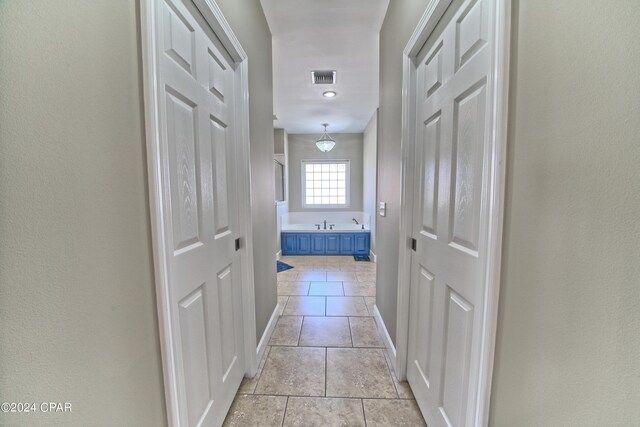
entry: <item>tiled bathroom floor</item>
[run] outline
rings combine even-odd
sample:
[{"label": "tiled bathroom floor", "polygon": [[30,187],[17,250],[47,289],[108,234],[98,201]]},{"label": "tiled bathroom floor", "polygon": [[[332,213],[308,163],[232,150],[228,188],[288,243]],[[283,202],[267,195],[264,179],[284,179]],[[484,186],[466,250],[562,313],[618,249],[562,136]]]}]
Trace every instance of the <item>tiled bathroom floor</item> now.
[{"label": "tiled bathroom floor", "polygon": [[224,426],[320,426],[324,427],[339,426],[426,426],[408,385],[395,379],[373,318],[373,309],[375,302],[375,262],[355,262],[353,257],[319,256],[315,257],[283,257],[282,261],[296,267],[278,274],[278,298],[281,314],[255,378],[244,379],[225,422]]}]

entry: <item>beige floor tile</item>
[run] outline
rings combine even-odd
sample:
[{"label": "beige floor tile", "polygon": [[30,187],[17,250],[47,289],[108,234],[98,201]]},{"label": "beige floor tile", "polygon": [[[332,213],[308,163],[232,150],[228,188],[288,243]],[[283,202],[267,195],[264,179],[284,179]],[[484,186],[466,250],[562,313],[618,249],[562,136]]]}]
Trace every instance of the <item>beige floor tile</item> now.
[{"label": "beige floor tile", "polygon": [[374,319],[371,317],[351,317],[349,320],[353,344],[354,347],[385,347],[379,335]]},{"label": "beige floor tile", "polygon": [[298,272],[294,269],[290,269],[290,270],[283,271],[279,273],[277,273],[277,281],[280,282],[292,282],[297,281]]},{"label": "beige floor tile", "polygon": [[339,347],[352,347],[352,343],[349,325],[348,317],[305,317],[302,326],[299,344],[301,346],[316,346]]},{"label": "beige floor tile", "polygon": [[376,298],[374,297],[366,297],[365,295],[364,299],[370,316],[374,316],[374,307],[376,302]]},{"label": "beige floor tile", "polygon": [[356,275],[358,273],[343,271],[339,271],[341,272],[328,272],[327,275],[327,281],[355,281],[357,280]]},{"label": "beige floor tile", "polygon": [[283,426],[288,427],[318,427],[337,426],[364,427],[365,423],[361,400],[357,399],[331,398],[313,398],[291,397],[288,402]]},{"label": "beige floor tile", "polygon": [[309,295],[336,296],[344,296],[344,294],[342,282],[311,282],[309,290]]},{"label": "beige floor tile", "polygon": [[376,263],[372,262],[359,262],[357,263],[356,264],[356,271],[361,272],[370,272],[375,273],[376,271]]},{"label": "beige floor tile", "polygon": [[[397,393],[383,354],[381,349],[373,349],[357,348],[349,349],[327,348],[326,397],[383,398],[398,398]],[[272,352],[277,349],[273,347]]]},{"label": "beige floor tile", "polygon": [[311,282],[305,282],[301,281],[291,282],[281,281],[277,283],[277,292],[279,296],[302,295],[308,295],[309,287]]},{"label": "beige floor tile", "polygon": [[284,309],[288,300],[288,296],[278,296],[277,299],[279,307],[279,315],[282,315],[284,311]]},{"label": "beige floor tile", "polygon": [[375,297],[376,293],[376,286],[375,282],[343,282],[344,288],[345,296],[371,296]]},{"label": "beige floor tile", "polygon": [[325,392],[325,348],[293,347],[272,347],[255,391],[256,394],[290,395],[303,396],[323,396]]},{"label": "beige floor tile", "polygon": [[327,273],[324,271],[312,270],[314,271],[301,271],[297,277],[297,280],[302,281],[327,281]]},{"label": "beige floor tile", "polygon": [[250,426],[271,427],[281,426],[283,421],[287,401],[287,397],[281,396],[240,395],[239,395],[237,395],[222,426],[229,427],[246,427]]},{"label": "beige floor tile", "polygon": [[269,342],[269,345],[291,346],[295,346],[298,344],[303,318],[302,316],[281,316],[278,320],[276,326]]},{"label": "beige floor tile", "polygon": [[340,267],[340,271],[347,272],[356,272],[357,270],[357,264],[353,263],[349,263],[347,264],[341,264]]},{"label": "beige floor tile", "polygon": [[254,393],[255,389],[260,377],[265,364],[267,358],[271,348],[270,346],[267,346],[263,355],[259,363],[256,375],[252,378],[243,378],[240,386],[238,392],[240,394],[250,394]]},{"label": "beige floor tile", "polygon": [[327,297],[327,316],[368,316],[369,314],[364,301],[363,297]]},{"label": "beige floor tile", "polygon": [[368,427],[386,427],[390,426],[399,427],[410,427],[427,426],[414,400],[363,400],[366,422]]},{"label": "beige floor tile", "polygon": [[325,316],[325,297],[319,296],[290,296],[283,313],[285,315],[296,315],[319,316]]},{"label": "beige floor tile", "polygon": [[364,282],[375,282],[376,280],[376,273],[374,272],[356,272],[356,275],[357,281]]}]

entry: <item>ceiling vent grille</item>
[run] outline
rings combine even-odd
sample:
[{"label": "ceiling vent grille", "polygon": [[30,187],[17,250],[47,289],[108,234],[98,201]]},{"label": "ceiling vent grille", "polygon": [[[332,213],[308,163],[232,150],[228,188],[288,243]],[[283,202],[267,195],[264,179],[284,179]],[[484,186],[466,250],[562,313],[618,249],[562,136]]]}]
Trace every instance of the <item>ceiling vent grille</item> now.
[{"label": "ceiling vent grille", "polygon": [[312,84],[316,85],[335,84],[336,82],[336,70],[330,71],[311,71]]}]

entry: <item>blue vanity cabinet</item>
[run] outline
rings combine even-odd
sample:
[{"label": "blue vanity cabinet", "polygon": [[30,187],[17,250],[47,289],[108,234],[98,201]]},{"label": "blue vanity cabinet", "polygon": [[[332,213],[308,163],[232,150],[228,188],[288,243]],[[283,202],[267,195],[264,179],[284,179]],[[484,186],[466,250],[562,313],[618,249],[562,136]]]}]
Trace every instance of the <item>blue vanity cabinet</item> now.
[{"label": "blue vanity cabinet", "polygon": [[369,255],[370,251],[370,233],[359,233],[354,235],[354,249],[353,254],[358,255]]},{"label": "blue vanity cabinet", "polygon": [[321,255],[325,254],[325,247],[326,235],[320,234],[310,234],[311,244],[311,255]]},{"label": "blue vanity cabinet", "polygon": [[296,241],[296,250],[295,254],[302,255],[311,255],[311,233],[298,233]]},{"label": "blue vanity cabinet", "polygon": [[340,254],[343,255],[349,255],[353,254],[354,246],[354,235],[352,234],[342,234],[340,237]]},{"label": "blue vanity cabinet", "polygon": [[327,255],[340,255],[340,244],[339,235],[335,234],[325,234],[325,251]]},{"label": "blue vanity cabinet", "polygon": [[370,236],[370,232],[336,232],[332,233],[296,232],[281,232],[281,245],[282,255],[369,255]]},{"label": "blue vanity cabinet", "polygon": [[297,250],[297,244],[296,240],[297,238],[296,234],[290,233],[281,233],[281,249],[283,255],[290,254],[294,254]]}]

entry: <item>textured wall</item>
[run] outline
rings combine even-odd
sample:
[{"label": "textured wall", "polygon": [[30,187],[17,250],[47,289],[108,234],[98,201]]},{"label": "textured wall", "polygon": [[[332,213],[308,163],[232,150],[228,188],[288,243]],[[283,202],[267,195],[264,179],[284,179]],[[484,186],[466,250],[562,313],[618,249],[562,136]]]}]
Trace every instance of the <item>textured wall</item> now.
[{"label": "textured wall", "polygon": [[276,275],[274,249],[276,245],[276,224],[274,174],[273,169],[274,138],[273,125],[273,91],[271,34],[259,2],[255,0],[216,0],[249,58],[249,83],[252,201],[256,315],[257,340],[259,341],[277,304]]},{"label": "textured wall", "polygon": [[377,208],[376,204],[377,186],[377,109],[372,116],[363,133],[363,188],[362,192],[363,198],[363,211],[370,215],[371,237],[371,251],[376,252],[375,243],[376,245],[376,234]]},{"label": "textured wall", "polygon": [[331,209],[335,211],[362,211],[363,147],[363,134],[334,134],[330,135],[337,141],[335,147],[327,153],[320,152],[315,144],[320,134],[288,134],[288,151],[287,158],[289,168],[289,212],[326,212],[327,208],[302,208],[302,189],[301,166],[302,160],[318,160],[337,159],[350,161],[350,207],[342,209]]},{"label": "textured wall", "polygon": [[147,193],[145,147],[142,106],[137,3],[130,1],[60,1],[0,1],[0,225],[0,401],[71,401],[71,414],[0,414],[0,425],[21,426],[161,426],[166,424],[154,287]]},{"label": "textured wall", "polygon": [[386,217],[377,217],[377,243],[376,251],[378,267],[377,272],[377,294],[376,303],[394,344],[396,334],[398,261],[401,179],[401,157],[402,67],[402,53],[408,41],[427,5],[430,0],[395,0],[390,2],[380,35],[380,105],[378,115],[378,202],[387,202]]},{"label": "textured wall", "polygon": [[491,426],[640,426],[640,261],[640,44],[639,39],[640,3],[634,0],[602,2],[567,1],[514,1],[513,20],[511,89],[503,263],[498,336],[492,400]]}]

